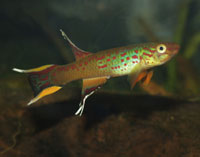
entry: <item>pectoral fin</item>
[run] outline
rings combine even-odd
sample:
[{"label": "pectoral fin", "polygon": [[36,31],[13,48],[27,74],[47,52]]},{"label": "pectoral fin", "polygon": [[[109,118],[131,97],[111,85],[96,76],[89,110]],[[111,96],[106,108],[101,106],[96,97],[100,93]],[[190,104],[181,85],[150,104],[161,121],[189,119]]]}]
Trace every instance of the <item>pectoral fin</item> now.
[{"label": "pectoral fin", "polygon": [[136,83],[142,80],[143,81],[142,84],[144,85],[148,85],[153,75],[153,71],[148,71],[150,72],[146,71],[142,71],[142,72],[133,73],[129,75],[129,79],[131,86],[131,90],[136,84]]},{"label": "pectoral fin", "polygon": [[83,112],[86,99],[95,92],[98,88],[105,83],[106,83],[106,82],[109,77],[99,77],[97,78],[83,79],[83,84],[82,91],[81,95],[82,95],[81,101],[79,105],[79,108],[75,114],[76,115],[77,115],[81,116]]},{"label": "pectoral fin", "polygon": [[143,80],[143,85],[148,85],[151,80],[151,79],[153,75],[153,71],[148,71],[150,72],[146,72],[146,76],[144,82]]}]

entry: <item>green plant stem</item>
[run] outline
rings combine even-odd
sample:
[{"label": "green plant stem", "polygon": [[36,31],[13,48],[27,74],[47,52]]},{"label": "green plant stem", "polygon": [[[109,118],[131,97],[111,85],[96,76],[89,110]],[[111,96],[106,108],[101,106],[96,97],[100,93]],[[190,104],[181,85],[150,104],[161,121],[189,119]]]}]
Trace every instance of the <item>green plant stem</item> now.
[{"label": "green plant stem", "polygon": [[[189,4],[191,0],[186,0],[184,1],[183,1],[182,5],[181,5],[178,19],[177,26],[175,34],[174,39],[175,42],[181,45],[183,39],[185,27],[186,27],[188,15],[189,9]],[[173,91],[175,86],[177,82],[177,78],[176,65],[176,61],[174,60],[170,62],[168,66],[168,81],[167,86],[168,90]]]},{"label": "green plant stem", "polygon": [[191,59],[192,57],[195,53],[196,51],[197,53],[197,49],[200,44],[200,32],[196,34],[191,38],[186,46],[183,56],[187,59]]}]

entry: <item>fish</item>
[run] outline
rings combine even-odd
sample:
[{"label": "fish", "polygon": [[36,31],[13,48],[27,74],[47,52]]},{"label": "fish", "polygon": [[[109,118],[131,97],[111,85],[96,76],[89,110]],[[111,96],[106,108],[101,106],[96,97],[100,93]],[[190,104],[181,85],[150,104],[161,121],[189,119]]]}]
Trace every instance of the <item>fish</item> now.
[{"label": "fish", "polygon": [[35,97],[26,105],[31,105],[43,97],[54,93],[61,89],[66,84],[76,80],[82,80],[82,84],[81,99],[78,110],[75,114],[81,116],[84,110],[85,103],[86,99],[96,91],[112,77],[117,77],[121,76],[128,75],[128,80],[130,83],[131,89],[135,86],[137,82],[142,81],[143,84],[148,84],[153,76],[153,72],[152,68],[163,64],[170,60],[175,55],[179,52],[180,47],[178,44],[171,42],[152,42],[132,45],[104,50],[94,53],[87,51],[81,49],[74,44],[64,32],[65,31],[60,30],[62,35],[68,42],[71,48],[76,60],[74,62],[64,65],[57,65],[53,64],[45,65],[35,68],[26,70],[15,68],[11,70],[22,73],[27,73],[29,82],[33,90]]}]

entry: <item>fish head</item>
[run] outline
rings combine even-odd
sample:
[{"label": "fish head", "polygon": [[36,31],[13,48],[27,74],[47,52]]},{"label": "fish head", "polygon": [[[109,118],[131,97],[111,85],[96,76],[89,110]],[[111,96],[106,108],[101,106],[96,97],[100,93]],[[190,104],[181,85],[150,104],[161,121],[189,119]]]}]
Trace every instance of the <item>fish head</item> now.
[{"label": "fish head", "polygon": [[141,61],[146,69],[156,66],[161,65],[167,62],[168,61],[175,55],[179,52],[180,46],[178,44],[174,43],[166,43],[162,42],[164,43],[149,43],[142,47],[141,52]]}]

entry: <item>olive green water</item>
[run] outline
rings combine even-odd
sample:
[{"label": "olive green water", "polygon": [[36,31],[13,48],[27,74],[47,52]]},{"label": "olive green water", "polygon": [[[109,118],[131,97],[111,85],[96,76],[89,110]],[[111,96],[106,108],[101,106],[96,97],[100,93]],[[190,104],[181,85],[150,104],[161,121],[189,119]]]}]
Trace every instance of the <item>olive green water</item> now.
[{"label": "olive green water", "polygon": [[[113,156],[160,157],[175,157],[179,156],[188,157],[198,157],[200,153],[200,82],[199,74],[200,70],[199,50],[200,44],[200,25],[199,21],[200,13],[200,4],[198,0],[172,1],[143,1],[138,0],[118,1],[97,1],[92,0],[80,2],[71,0],[67,1],[26,1],[0,2],[1,27],[0,32],[0,81],[0,156],[10,157],[43,156],[51,157],[58,156],[62,157],[95,156],[104,156],[109,157]],[[131,91],[126,77],[110,79],[103,87],[86,101],[83,117],[74,116],[80,100],[81,81],[72,82],[56,93],[45,98],[31,106],[25,106],[33,96],[33,93],[25,75],[13,72],[12,67],[27,69],[47,64],[65,64],[75,60],[68,44],[62,37],[59,31],[61,27],[74,43],[82,49],[92,52],[96,52],[100,50],[132,44],[154,41],[170,41],[179,43],[181,47],[179,54],[170,62],[154,69],[154,75],[152,81],[148,86],[144,86],[140,83]]]}]

